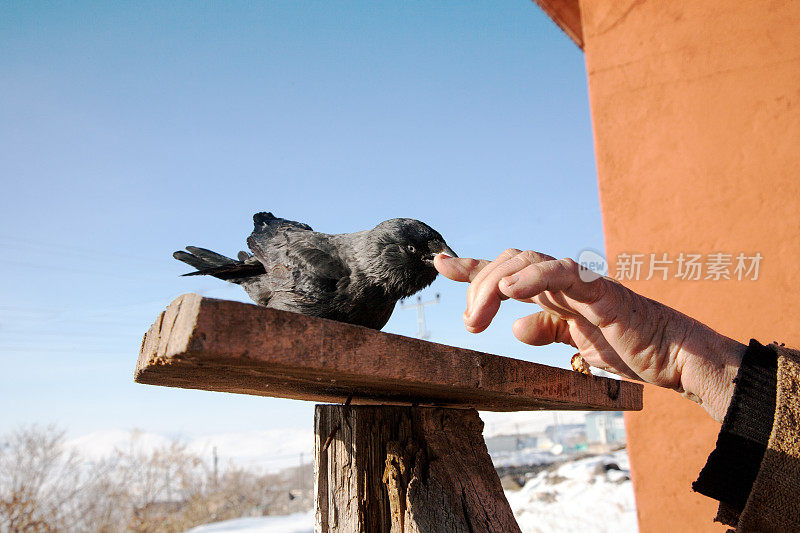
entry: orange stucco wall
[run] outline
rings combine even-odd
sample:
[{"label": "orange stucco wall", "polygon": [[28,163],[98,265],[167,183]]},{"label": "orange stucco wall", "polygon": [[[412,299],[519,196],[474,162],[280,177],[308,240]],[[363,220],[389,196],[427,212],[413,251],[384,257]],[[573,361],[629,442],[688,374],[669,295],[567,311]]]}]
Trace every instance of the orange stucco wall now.
[{"label": "orange stucco wall", "polygon": [[[675,307],[743,343],[753,336],[763,342],[778,340],[800,347],[800,182],[800,2],[757,0],[580,0],[607,255],[613,264],[619,253],[667,253],[672,260],[680,253],[762,253],[758,281],[676,280],[676,265],[671,265],[669,281],[625,281],[633,289]],[[715,441],[719,427],[701,408],[670,392],[647,387],[643,412],[628,415],[626,419],[641,531],[724,531],[723,527],[712,522],[717,507],[713,501],[692,493],[691,486]],[[649,255],[641,272],[646,278]]]}]

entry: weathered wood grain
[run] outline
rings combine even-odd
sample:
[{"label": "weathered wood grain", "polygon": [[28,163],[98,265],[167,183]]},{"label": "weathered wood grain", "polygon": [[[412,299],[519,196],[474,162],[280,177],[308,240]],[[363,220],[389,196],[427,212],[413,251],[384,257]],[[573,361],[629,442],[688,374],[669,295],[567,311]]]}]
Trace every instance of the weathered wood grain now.
[{"label": "weathered wood grain", "polygon": [[231,301],[203,298],[194,293],[178,297],[145,333],[135,373],[135,381],[148,384],[339,403],[351,397],[353,404],[407,404],[456,407],[495,411],[510,411],[548,409],[575,410],[641,410],[642,386],[634,383],[584,375],[577,372],[381,332],[362,327]]},{"label": "weathered wood grain", "polygon": [[316,533],[350,532],[381,533],[512,533],[520,531],[506,498],[482,437],[483,424],[475,410],[414,407],[318,405],[315,412],[315,469]]}]

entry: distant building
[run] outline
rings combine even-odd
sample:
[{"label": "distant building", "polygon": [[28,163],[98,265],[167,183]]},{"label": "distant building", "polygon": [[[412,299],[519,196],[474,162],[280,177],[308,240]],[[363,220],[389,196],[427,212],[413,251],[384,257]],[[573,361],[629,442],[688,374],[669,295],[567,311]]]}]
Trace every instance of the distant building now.
[{"label": "distant building", "polygon": [[547,426],[545,430],[547,437],[555,443],[558,443],[567,446],[576,443],[585,442],[586,438],[586,429],[584,424],[556,424]]},{"label": "distant building", "polygon": [[603,444],[618,443],[622,443],[626,441],[623,412],[591,412],[586,415],[586,420],[585,424],[587,440],[590,443],[599,443]]},{"label": "distant building", "polygon": [[499,435],[486,438],[485,441],[490,454],[509,452],[529,448],[536,448],[541,446],[542,435],[532,434],[520,434],[518,435]]}]

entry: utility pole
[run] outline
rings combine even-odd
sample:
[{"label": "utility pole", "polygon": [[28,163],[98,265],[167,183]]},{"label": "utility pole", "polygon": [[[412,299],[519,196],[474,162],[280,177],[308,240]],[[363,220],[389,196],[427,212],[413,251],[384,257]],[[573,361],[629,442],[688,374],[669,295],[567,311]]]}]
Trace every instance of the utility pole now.
[{"label": "utility pole", "polygon": [[300,454],[300,465],[298,469],[298,478],[297,480],[300,491],[304,490],[304,481],[303,477],[304,469],[303,470],[304,462],[304,454],[302,451]]},{"label": "utility pole", "polygon": [[218,485],[218,459],[217,448],[215,445],[212,449],[213,459],[213,471],[214,487],[216,488]]},{"label": "utility pole", "polygon": [[555,411],[553,411],[554,425],[554,438],[555,444],[561,444],[560,425],[559,427],[558,413]]},{"label": "utility pole", "polygon": [[430,335],[426,328],[426,325],[424,313],[424,306],[426,306],[440,303],[440,294],[437,293],[434,300],[422,301],[420,296],[417,297],[417,302],[414,304],[406,304],[401,301],[401,310],[413,309],[417,309],[418,327],[418,333],[417,338],[422,339],[427,339]]}]

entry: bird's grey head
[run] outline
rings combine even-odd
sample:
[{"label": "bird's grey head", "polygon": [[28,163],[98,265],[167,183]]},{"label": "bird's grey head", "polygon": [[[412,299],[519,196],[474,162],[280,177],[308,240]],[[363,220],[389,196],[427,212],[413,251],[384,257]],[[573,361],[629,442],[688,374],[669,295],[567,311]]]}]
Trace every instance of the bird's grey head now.
[{"label": "bird's grey head", "polygon": [[375,276],[380,278],[394,296],[398,299],[408,297],[431,284],[437,276],[437,272],[433,265],[433,259],[440,252],[457,258],[456,253],[448,246],[442,236],[429,226],[417,220],[408,218],[397,218],[382,222],[369,232],[369,241],[372,254],[370,270]]}]

